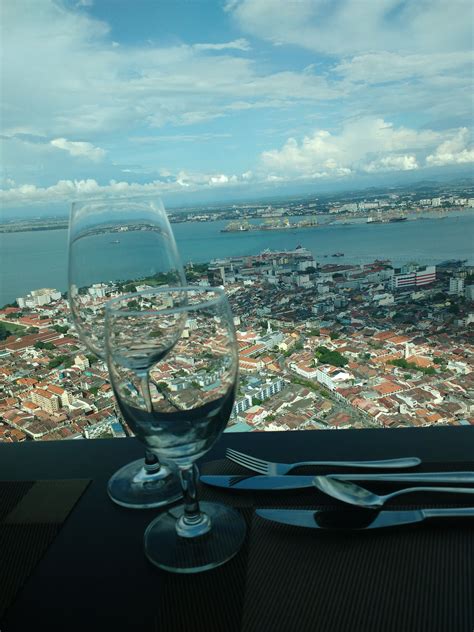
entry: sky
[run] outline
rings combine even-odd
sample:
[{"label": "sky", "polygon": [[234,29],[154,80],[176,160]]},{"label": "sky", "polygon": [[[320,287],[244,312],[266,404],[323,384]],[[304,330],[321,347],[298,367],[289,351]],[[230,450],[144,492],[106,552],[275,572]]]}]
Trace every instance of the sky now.
[{"label": "sky", "polygon": [[1,208],[16,209],[18,215],[31,208],[69,207],[71,200],[89,197],[156,193],[172,203],[192,204],[196,199],[229,199],[246,193],[267,195],[280,190],[318,189],[330,184],[348,188],[407,176],[425,179],[442,174],[470,173],[474,157],[472,141],[473,105],[473,40],[474,4],[467,0],[1,0]]}]

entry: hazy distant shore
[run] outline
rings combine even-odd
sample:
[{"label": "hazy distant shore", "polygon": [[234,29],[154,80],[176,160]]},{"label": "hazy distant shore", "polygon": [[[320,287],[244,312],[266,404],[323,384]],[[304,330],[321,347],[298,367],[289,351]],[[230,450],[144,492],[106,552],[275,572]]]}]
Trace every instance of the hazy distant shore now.
[{"label": "hazy distant shore", "polygon": [[[50,219],[25,222],[26,221],[0,223],[0,234],[61,230],[68,229],[69,221],[66,217],[65,219]],[[279,219],[287,217],[296,222],[298,218],[305,217],[311,218],[323,225],[354,224],[371,223],[369,218],[374,218],[369,214],[338,213],[337,215],[328,213],[306,213],[277,216]],[[474,214],[474,208],[441,209],[425,210],[413,209],[403,214],[408,221],[424,219],[444,219],[448,217],[453,217]],[[195,221],[202,223],[211,223],[230,219],[224,212],[221,217],[215,217],[207,219],[180,218],[170,213],[170,223],[191,223]],[[394,214],[387,214],[385,223],[390,224],[389,218]]]}]

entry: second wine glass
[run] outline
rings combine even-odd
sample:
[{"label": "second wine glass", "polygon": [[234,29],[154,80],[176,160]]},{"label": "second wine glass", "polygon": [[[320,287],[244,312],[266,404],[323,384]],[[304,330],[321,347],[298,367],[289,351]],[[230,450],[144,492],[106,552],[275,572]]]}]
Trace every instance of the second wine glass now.
[{"label": "second wine glass", "polygon": [[[145,534],[145,552],[149,560],[160,568],[179,573],[193,573],[217,567],[232,558],[242,545],[246,531],[245,521],[237,511],[230,507],[215,503],[197,501],[197,469],[195,462],[211,448],[226,427],[233,407],[238,377],[238,354],[232,315],[224,291],[218,288],[189,287],[161,289],[149,293],[149,298],[153,295],[157,306],[164,302],[173,304],[163,309],[117,309],[114,301],[108,302],[106,310],[106,342],[109,373],[115,396],[123,415],[134,431],[136,436],[168,462],[178,465],[185,504],[161,513],[148,527]],[[135,364],[131,347],[138,344],[142,349],[151,349],[166,335],[173,343],[165,361],[144,370],[141,361]]]},{"label": "second wine glass", "polygon": [[[104,339],[105,319],[104,305],[111,298],[165,284],[176,286],[184,285],[185,278],[172,231],[161,199],[154,197],[118,197],[75,202],[72,206],[69,225],[69,301],[72,317],[80,338],[91,351],[105,361],[105,343]],[[175,473],[161,466],[155,453],[147,448],[145,458],[128,463],[112,476],[108,484],[108,495],[117,504],[130,508],[158,507],[178,499],[181,494]],[[165,478],[168,482],[166,488],[163,484]]]}]

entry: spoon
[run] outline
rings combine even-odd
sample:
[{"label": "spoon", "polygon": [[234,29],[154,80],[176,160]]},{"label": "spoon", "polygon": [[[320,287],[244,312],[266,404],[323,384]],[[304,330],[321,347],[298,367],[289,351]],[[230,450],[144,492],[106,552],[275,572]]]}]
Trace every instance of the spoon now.
[{"label": "spoon", "polygon": [[332,497],[347,503],[361,507],[372,508],[383,506],[386,501],[394,497],[408,493],[423,492],[433,492],[467,494],[474,494],[474,488],[437,487],[423,486],[402,489],[385,495],[378,495],[352,482],[338,479],[327,476],[316,476],[312,483],[320,490]]}]

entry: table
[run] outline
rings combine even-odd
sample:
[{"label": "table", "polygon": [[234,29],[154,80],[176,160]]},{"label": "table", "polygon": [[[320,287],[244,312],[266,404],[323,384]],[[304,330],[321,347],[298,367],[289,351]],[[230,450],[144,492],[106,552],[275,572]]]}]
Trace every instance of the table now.
[{"label": "table", "polygon": [[[179,628],[163,620],[160,597],[165,589],[192,586],[188,579],[169,575],[151,566],[144,557],[142,541],[144,529],[156,514],[156,510],[137,511],[124,509],[113,504],[107,497],[106,486],[109,477],[122,465],[143,455],[143,446],[133,438],[107,440],[72,440],[60,442],[27,442],[19,444],[0,444],[0,480],[91,479],[91,483],[74,508],[43,558],[36,567],[8,610],[0,627],[1,632],[22,632],[26,630],[117,630],[138,630],[151,631]],[[334,459],[378,459],[402,456],[418,456],[432,466],[449,462],[452,468],[474,461],[474,427],[443,427],[437,428],[276,432],[272,433],[225,433],[204,461],[222,459],[226,446],[274,460]],[[474,612],[464,612],[458,621],[471,626],[458,632],[472,632]],[[312,630],[326,632],[323,621],[315,621]],[[353,630],[364,629],[355,621]],[[292,603],[290,599],[285,609],[291,609]],[[246,630],[253,628],[247,621]],[[427,596],[419,595],[426,603]],[[399,632],[412,632],[409,628]],[[474,555],[474,545],[469,554]]]}]

